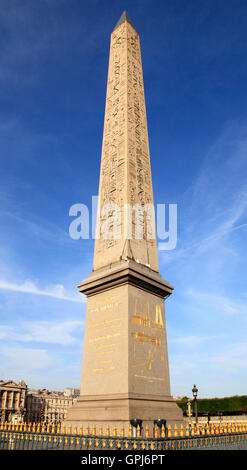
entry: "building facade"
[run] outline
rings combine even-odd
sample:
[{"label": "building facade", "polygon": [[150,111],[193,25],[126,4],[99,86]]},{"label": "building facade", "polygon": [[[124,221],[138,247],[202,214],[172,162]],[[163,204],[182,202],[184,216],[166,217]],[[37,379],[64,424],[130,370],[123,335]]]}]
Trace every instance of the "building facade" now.
[{"label": "building facade", "polygon": [[50,391],[46,389],[40,390],[29,390],[27,394],[27,411],[26,422],[44,422],[48,424],[59,424],[66,418],[68,409],[70,407],[75,403],[79,394],[79,389],[66,389],[66,392],[60,391]]},{"label": "building facade", "polygon": [[64,391],[50,391],[46,389],[39,390],[29,389],[23,380],[18,383],[11,380],[8,381],[0,380],[0,422],[9,422],[14,423],[23,422],[43,422],[51,424],[56,424],[60,423],[66,418],[68,409],[75,403],[79,395],[80,389],[68,388]]},{"label": "building facade", "polygon": [[27,386],[22,379],[18,384],[13,381],[6,381],[0,380],[0,418],[1,422],[19,422],[25,420],[26,409]]}]

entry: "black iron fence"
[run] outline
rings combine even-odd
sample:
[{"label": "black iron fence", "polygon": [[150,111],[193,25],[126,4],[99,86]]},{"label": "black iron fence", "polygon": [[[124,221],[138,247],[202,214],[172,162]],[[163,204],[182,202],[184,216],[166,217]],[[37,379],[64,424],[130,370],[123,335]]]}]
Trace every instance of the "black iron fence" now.
[{"label": "black iron fence", "polygon": [[75,434],[64,434],[6,430],[0,430],[0,450],[131,450],[140,451],[147,450],[151,451],[160,450],[240,450],[247,450],[247,432],[226,433],[210,435],[200,435],[177,437],[156,438],[105,436],[95,436]]}]

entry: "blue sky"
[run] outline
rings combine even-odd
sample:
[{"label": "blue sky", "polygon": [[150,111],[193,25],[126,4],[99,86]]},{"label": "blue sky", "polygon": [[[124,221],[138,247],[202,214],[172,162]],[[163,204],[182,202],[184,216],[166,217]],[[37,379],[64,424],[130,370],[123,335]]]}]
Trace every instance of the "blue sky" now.
[{"label": "blue sky", "polygon": [[103,126],[110,34],[125,8],[141,37],[144,79],[155,203],[178,203],[178,242],[175,250],[159,252],[160,273],[176,288],[166,304],[168,345],[172,394],[189,396],[194,382],[199,387],[199,396],[223,396],[247,393],[247,325],[246,252],[247,218],[247,66],[246,55],[247,5],[245,1],[135,0],[131,1],[61,0],[2,0],[0,10],[0,222],[0,378],[17,380],[24,379],[29,387],[57,389],[80,386],[86,299],[77,292],[77,284],[91,272],[93,259],[93,240],[72,240],[69,236],[69,207],[75,203],[91,204],[91,195],[97,195]]}]

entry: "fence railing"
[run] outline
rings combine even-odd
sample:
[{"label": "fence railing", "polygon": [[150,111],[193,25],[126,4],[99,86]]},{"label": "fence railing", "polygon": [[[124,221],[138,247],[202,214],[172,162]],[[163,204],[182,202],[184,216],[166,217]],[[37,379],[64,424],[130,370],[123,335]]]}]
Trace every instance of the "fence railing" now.
[{"label": "fence railing", "polygon": [[[23,422],[15,424],[13,423],[5,422],[0,424],[0,431],[14,431],[34,433],[67,434],[76,434],[90,436],[97,436],[129,437],[133,437],[133,428],[130,424],[127,433],[126,428],[123,423],[119,429],[115,424],[112,428],[107,424],[104,429],[102,425],[98,426],[94,425],[90,427],[89,423],[84,429],[83,425],[71,427],[72,425],[51,424],[41,423],[29,423]],[[194,424],[183,424],[179,427],[175,424],[174,426],[168,425],[166,428],[163,424],[160,428],[156,424],[152,429],[147,425],[142,429],[138,424],[136,431],[136,437],[156,437],[177,437],[205,435],[223,434],[242,433],[247,432],[247,421],[244,422],[226,422],[220,423],[215,422]]]},{"label": "fence railing", "polygon": [[[54,427],[25,424],[14,425],[6,424],[0,426],[0,450],[134,450],[138,451],[147,450],[197,450],[202,449],[247,450],[247,431],[246,426],[242,422],[229,427],[229,430],[219,427],[217,428],[206,426],[206,429],[200,428],[192,429],[191,434],[189,429],[185,430],[185,435],[169,436],[167,432],[163,428],[160,433],[164,435],[159,436],[159,430],[155,428],[152,437],[147,426],[142,436],[140,428],[134,438],[130,429],[128,436],[121,435],[123,431],[116,435],[116,430],[111,434],[108,426],[106,434],[96,434],[96,427],[90,432],[89,425],[85,434],[78,432],[76,426],[72,432],[63,433],[64,429],[55,431]],[[176,430],[174,426],[174,434]]]}]

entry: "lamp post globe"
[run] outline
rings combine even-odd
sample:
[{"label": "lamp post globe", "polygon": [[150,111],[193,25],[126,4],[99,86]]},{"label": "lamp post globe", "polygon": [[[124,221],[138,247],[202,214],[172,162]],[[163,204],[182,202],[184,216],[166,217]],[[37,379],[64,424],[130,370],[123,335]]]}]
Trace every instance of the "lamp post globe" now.
[{"label": "lamp post globe", "polygon": [[195,384],[192,389],[193,396],[196,400],[197,396],[198,390]]}]

